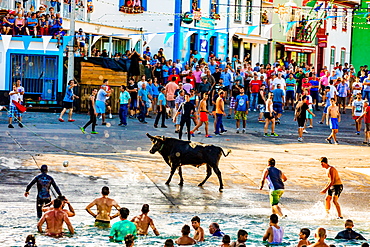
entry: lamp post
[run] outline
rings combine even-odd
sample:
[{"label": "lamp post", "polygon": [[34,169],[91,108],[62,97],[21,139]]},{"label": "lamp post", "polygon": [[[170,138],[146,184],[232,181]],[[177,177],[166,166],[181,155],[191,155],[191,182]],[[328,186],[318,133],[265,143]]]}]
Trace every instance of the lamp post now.
[{"label": "lamp post", "polygon": [[68,64],[67,77],[67,81],[74,80],[74,46],[75,26],[75,12],[76,4],[75,0],[73,0],[69,2],[71,2],[70,15],[70,26],[69,35],[72,37],[69,43],[68,48]]}]

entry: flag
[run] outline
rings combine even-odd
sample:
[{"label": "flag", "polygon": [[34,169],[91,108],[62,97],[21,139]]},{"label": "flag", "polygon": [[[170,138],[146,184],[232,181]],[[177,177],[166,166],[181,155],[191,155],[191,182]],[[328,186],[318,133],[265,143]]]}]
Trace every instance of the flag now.
[{"label": "flag", "polygon": [[323,3],[321,3],[316,7],[314,9],[317,13],[323,5]]},{"label": "flag", "polygon": [[308,0],[303,0],[302,4],[303,6],[314,7],[316,4],[317,0],[310,0],[306,1]]},{"label": "flag", "polygon": [[26,112],[27,108],[16,101],[12,100],[12,102],[16,107],[20,113],[22,113]]},{"label": "flag", "polygon": [[285,31],[285,34],[290,30],[297,21],[290,21],[292,22],[287,22],[287,27]]}]

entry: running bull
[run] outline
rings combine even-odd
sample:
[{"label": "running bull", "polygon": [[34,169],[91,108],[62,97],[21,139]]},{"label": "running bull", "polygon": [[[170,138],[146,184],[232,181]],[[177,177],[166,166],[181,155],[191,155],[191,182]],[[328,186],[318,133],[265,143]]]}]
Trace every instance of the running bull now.
[{"label": "running bull", "polygon": [[198,167],[204,164],[207,166],[207,174],[205,178],[198,186],[202,186],[212,174],[212,168],[218,177],[220,186],[218,191],[222,192],[223,188],[223,184],[220,170],[219,169],[219,161],[223,153],[226,158],[232,150],[229,150],[226,155],[222,148],[217,146],[181,140],[168,137],[152,136],[147,133],[146,135],[151,139],[153,145],[149,152],[152,154],[159,152],[165,161],[171,168],[170,175],[166,183],[168,185],[171,181],[173,175],[177,168],[180,177],[180,181],[179,185],[183,185],[182,171],[181,166],[186,165],[190,165]]}]

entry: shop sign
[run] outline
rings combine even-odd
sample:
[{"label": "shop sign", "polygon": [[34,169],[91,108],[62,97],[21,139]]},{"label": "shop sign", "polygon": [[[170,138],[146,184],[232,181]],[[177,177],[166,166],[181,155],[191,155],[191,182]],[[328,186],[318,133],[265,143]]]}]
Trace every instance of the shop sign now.
[{"label": "shop sign", "polygon": [[297,52],[304,53],[313,53],[315,52],[315,48],[307,47],[300,47],[285,45],[284,50],[285,48],[285,51]]},{"label": "shop sign", "polygon": [[192,13],[188,12],[184,13],[182,18],[182,22],[186,24],[191,24],[193,21],[194,17]]},{"label": "shop sign", "polygon": [[327,46],[327,36],[325,35],[317,35],[318,45],[318,47],[326,48]]},{"label": "shop sign", "polygon": [[208,52],[208,41],[205,39],[200,39],[200,52]]},{"label": "shop sign", "polygon": [[202,17],[199,21],[196,21],[195,26],[196,27],[207,29],[214,29],[215,27],[215,20],[211,18],[206,18]]}]

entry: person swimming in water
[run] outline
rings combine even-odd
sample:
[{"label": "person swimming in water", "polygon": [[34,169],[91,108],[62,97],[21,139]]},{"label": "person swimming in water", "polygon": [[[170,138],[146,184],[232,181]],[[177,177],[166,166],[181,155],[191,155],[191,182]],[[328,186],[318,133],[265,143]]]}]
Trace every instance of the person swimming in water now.
[{"label": "person swimming in water", "polygon": [[149,225],[152,229],[156,236],[159,236],[160,234],[156,228],[154,224],[154,222],[148,215],[149,211],[149,206],[148,204],[144,204],[141,210],[142,214],[138,216],[136,216],[130,221],[133,222],[136,226],[138,235],[148,235],[148,231]]},{"label": "person swimming in water", "polygon": [[[66,214],[67,212],[68,217],[72,217],[75,216],[75,212],[72,206],[68,200],[65,196],[58,196],[57,200],[58,199],[62,201],[62,209]],[[53,209],[54,208],[53,206],[54,200],[48,204],[44,205],[42,209],[43,212],[46,212]],[[67,204],[69,209],[64,209],[65,204]]]},{"label": "person swimming in water", "polygon": [[58,199],[54,199],[54,209],[46,212],[37,224],[38,232],[43,233],[42,226],[46,221],[47,226],[45,231],[47,236],[56,237],[61,237],[64,235],[63,228],[63,223],[66,223],[71,234],[74,234],[74,229],[70,221],[69,220],[68,215],[63,211],[61,207],[62,205],[62,201]]},{"label": "person swimming in water", "polygon": [[48,166],[46,165],[42,165],[40,169],[41,173],[41,174],[35,177],[27,186],[24,196],[28,197],[31,187],[36,183],[37,183],[37,189],[38,191],[36,203],[37,213],[38,218],[42,218],[42,208],[44,204],[47,204],[51,202],[51,200],[50,189],[52,185],[59,196],[62,196],[62,194],[54,180],[51,176],[47,175],[48,170]]},{"label": "person swimming in water", "polygon": [[[95,218],[95,226],[103,228],[109,228],[110,226],[110,220],[119,216],[120,214],[118,211],[114,216],[110,216],[111,210],[113,206],[119,211],[120,207],[116,201],[114,199],[108,198],[109,193],[109,188],[106,186],[104,186],[101,191],[102,197],[96,199],[92,202],[86,207],[86,211]],[[98,207],[97,208],[97,214],[93,213],[90,209],[94,206]]]},{"label": "person swimming in water", "polygon": [[283,228],[282,227],[278,225],[278,217],[276,214],[272,214],[270,217],[270,226],[267,230],[263,237],[263,241],[268,241],[270,245],[271,244],[278,244],[282,243],[284,232]]}]

